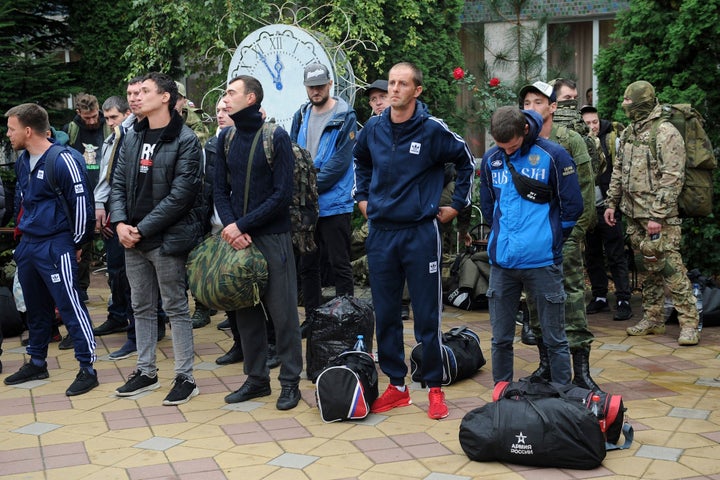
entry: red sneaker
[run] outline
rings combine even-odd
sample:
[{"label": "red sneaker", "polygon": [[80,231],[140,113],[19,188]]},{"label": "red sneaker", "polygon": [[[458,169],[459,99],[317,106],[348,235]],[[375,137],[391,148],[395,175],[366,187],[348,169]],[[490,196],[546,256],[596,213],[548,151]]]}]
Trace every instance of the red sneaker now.
[{"label": "red sneaker", "polygon": [[429,401],[428,416],[432,419],[441,419],[447,417],[449,413],[448,407],[445,402],[445,397],[444,393],[440,387],[433,387],[429,389],[429,395],[428,393]]},{"label": "red sneaker", "polygon": [[409,394],[409,390],[406,386],[405,391],[400,392],[397,387],[391,384],[382,395],[373,402],[371,409],[371,413],[379,413],[387,411],[397,407],[403,407],[412,404],[412,401]]}]

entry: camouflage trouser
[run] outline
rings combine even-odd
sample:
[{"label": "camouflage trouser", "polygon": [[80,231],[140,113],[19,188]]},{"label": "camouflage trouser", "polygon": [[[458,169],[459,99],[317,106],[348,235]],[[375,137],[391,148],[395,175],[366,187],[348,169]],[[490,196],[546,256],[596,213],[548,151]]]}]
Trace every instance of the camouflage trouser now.
[{"label": "camouflage trouser", "polygon": [[[563,261],[564,287],[567,297],[565,305],[565,329],[570,349],[581,348],[589,348],[594,338],[588,327],[585,309],[585,290],[584,269],[582,248],[584,235],[579,235],[574,232],[563,246]],[[530,325],[537,338],[541,338],[541,331],[535,306],[533,301],[527,301],[530,314]]]},{"label": "camouflage trouser", "polygon": [[[662,249],[664,253],[665,264],[659,268],[656,261],[654,265],[645,264],[647,272],[642,285],[642,296],[643,318],[655,324],[664,322],[664,315],[663,310],[666,286],[678,315],[678,321],[681,327],[697,328],[698,322],[698,315],[695,298],[692,292],[692,285],[687,275],[687,271],[680,254],[681,226],[663,224],[661,233]],[[633,248],[636,252],[640,251],[639,245],[646,237],[645,222],[641,223],[627,218],[628,222],[627,231]]]},{"label": "camouflage trouser", "polygon": [[369,285],[369,271],[368,267],[367,256],[363,254],[363,256],[351,261],[351,265],[353,272],[354,281],[355,285],[365,286]]}]

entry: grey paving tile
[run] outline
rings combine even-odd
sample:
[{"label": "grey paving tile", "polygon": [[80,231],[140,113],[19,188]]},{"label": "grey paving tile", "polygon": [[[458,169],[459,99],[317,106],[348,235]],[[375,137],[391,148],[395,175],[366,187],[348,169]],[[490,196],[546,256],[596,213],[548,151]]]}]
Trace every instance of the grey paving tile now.
[{"label": "grey paving tile", "polygon": [[5,354],[6,353],[10,353],[25,354],[26,352],[26,347],[21,347],[23,346],[9,349],[4,349]]},{"label": "grey paving tile", "polygon": [[355,420],[352,422],[361,425],[371,426],[375,426],[385,421],[389,417],[385,415],[376,414],[372,414],[372,413],[363,419],[359,420]]},{"label": "grey paving tile", "polygon": [[678,461],[684,450],[683,449],[664,447],[649,445],[641,445],[635,455],[635,456],[654,459],[671,461],[675,462]]},{"label": "grey paving tile", "polygon": [[180,444],[184,442],[184,440],[172,438],[162,437],[152,437],[152,438],[136,444],[132,446],[135,448],[159,451],[164,451],[175,446]]},{"label": "grey paving tile", "polygon": [[270,465],[288,468],[303,469],[320,458],[316,456],[297,454],[289,453],[285,453],[266,463]]},{"label": "grey paving tile", "polygon": [[604,344],[597,349],[601,350],[620,351],[627,351],[632,347],[631,345],[615,344]]},{"label": "grey paving tile", "polygon": [[468,476],[463,476],[450,474],[438,473],[431,473],[422,480],[469,480],[472,478]]},{"label": "grey paving tile", "polygon": [[34,381],[24,382],[25,383],[10,386],[10,387],[14,388],[30,390],[31,389],[50,383],[48,380],[32,380]]},{"label": "grey paving tile", "polygon": [[62,425],[40,422],[35,422],[12,431],[15,433],[27,434],[32,435],[41,435],[52,431],[62,427]]},{"label": "grey paving tile", "polygon": [[209,371],[213,371],[217,369],[222,367],[223,366],[217,364],[214,362],[200,362],[194,365],[193,364],[193,369],[198,370]]},{"label": "grey paving tile", "polygon": [[720,387],[720,377],[716,378],[700,378],[694,383],[697,385],[715,387]]},{"label": "grey paving tile", "polygon": [[238,403],[228,404],[220,408],[222,409],[232,411],[249,412],[254,410],[262,407],[268,402],[261,402],[247,401]]},{"label": "grey paving tile", "polygon": [[706,420],[711,412],[707,410],[693,409],[684,408],[678,407],[674,407],[667,416],[673,417],[693,419],[697,419]]}]

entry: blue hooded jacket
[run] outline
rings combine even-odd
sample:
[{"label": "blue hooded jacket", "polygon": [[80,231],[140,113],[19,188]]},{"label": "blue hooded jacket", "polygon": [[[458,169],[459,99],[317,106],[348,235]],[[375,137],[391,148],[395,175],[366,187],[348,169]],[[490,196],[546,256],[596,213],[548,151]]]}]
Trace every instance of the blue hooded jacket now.
[{"label": "blue hooded jacket", "polygon": [[455,189],[450,206],[459,211],[470,205],[472,180],[475,166],[473,157],[464,139],[450,130],[442,120],[430,115],[425,104],[417,100],[414,115],[404,123],[393,125],[390,119],[391,108],[387,108],[379,115],[372,117],[360,132],[354,152],[355,162],[355,183],[354,196],[357,202],[368,201],[367,214],[372,226],[383,228],[400,228],[424,221],[436,218],[444,182],[445,163],[454,163],[457,174]]},{"label": "blue hooded jacket", "polygon": [[[488,242],[489,263],[503,268],[520,269],[538,268],[561,263],[563,242],[582,213],[583,203],[575,163],[565,149],[556,143],[538,137],[543,123],[541,116],[537,112],[525,110],[525,114],[528,122],[529,130],[520,149],[508,157],[497,145],[486,152],[482,159],[480,185],[481,207],[485,221],[492,227]],[[548,203],[540,204],[524,199],[517,191],[507,164],[509,160],[519,174],[547,183],[553,189],[553,199]]]}]

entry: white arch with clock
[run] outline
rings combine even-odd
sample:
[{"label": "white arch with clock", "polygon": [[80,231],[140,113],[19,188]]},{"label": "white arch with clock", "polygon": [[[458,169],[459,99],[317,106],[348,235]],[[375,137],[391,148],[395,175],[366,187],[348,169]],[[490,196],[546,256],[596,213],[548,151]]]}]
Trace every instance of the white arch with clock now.
[{"label": "white arch with clock", "polygon": [[[258,79],[263,86],[264,98],[262,104],[269,118],[273,118],[289,132],[292,122],[292,116],[299,107],[308,101],[306,90],[303,84],[303,74],[305,66],[312,63],[321,63],[328,66],[334,86],[333,95],[340,95],[347,100],[355,100],[347,97],[347,88],[340,88],[347,84],[347,77],[353,84],[352,69],[348,62],[342,66],[341,80],[339,83],[337,70],[326,49],[318,39],[306,30],[292,25],[274,24],[265,26],[253,32],[243,39],[235,51],[230,64],[227,78],[228,82],[233,78],[241,74],[250,75]],[[354,97],[354,88],[351,96]]]}]

